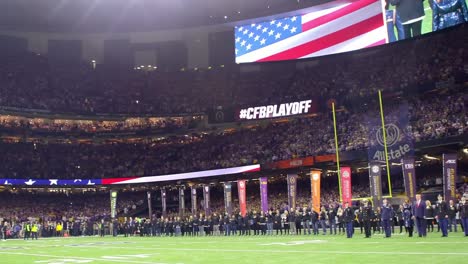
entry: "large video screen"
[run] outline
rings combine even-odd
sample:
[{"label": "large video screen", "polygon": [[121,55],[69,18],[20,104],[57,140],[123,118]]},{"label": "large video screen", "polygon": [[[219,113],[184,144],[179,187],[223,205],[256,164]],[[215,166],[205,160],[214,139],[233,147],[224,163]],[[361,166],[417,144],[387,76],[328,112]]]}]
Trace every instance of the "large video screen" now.
[{"label": "large video screen", "polygon": [[235,26],[235,57],[237,63],[277,61],[307,58],[356,50],[414,37],[426,33],[442,29],[462,23],[468,22],[467,0],[337,0],[303,10],[299,10],[293,15],[284,16],[278,15],[276,19],[255,18],[256,23]]}]

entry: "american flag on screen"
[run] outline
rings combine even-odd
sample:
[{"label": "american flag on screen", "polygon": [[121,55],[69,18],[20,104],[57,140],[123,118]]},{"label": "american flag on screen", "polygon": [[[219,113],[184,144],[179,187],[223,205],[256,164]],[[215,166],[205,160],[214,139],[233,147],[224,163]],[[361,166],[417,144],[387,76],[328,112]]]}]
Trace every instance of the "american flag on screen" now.
[{"label": "american flag on screen", "polygon": [[254,24],[235,27],[235,51],[237,63],[273,61],[305,58],[360,49],[386,43],[386,29],[384,21],[382,6],[380,0],[365,0],[347,1],[339,0],[315,7],[315,11],[306,14],[278,19]]}]

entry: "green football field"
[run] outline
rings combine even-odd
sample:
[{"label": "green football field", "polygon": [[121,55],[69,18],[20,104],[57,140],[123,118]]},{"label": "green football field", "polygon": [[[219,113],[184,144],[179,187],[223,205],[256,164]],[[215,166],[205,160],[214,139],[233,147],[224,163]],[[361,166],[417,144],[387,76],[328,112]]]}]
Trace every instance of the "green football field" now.
[{"label": "green football field", "polygon": [[397,234],[388,239],[380,235],[376,235],[369,239],[365,239],[358,233],[353,239],[347,239],[343,236],[284,236],[262,237],[200,237],[196,238],[180,237],[176,238],[170,237],[157,238],[153,237],[108,237],[102,238],[94,237],[78,238],[40,239],[36,241],[12,240],[0,242],[0,263],[44,263],[48,264],[89,263],[167,263],[171,264],[182,263],[257,263],[324,263],[328,264],[339,263],[397,263],[401,264],[414,263],[423,264],[436,263],[468,263],[468,237],[464,237],[462,233],[449,233],[449,238],[441,238],[439,233],[432,233],[426,238],[409,238],[405,235]]}]

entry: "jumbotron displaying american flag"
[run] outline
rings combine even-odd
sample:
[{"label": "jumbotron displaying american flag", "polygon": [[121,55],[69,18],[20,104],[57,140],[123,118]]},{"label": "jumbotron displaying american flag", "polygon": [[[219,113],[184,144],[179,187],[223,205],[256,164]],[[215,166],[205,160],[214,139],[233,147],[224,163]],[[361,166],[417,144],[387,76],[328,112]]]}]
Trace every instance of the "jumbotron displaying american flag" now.
[{"label": "jumbotron displaying american flag", "polygon": [[386,28],[384,20],[382,4],[379,0],[368,0],[344,1],[340,0],[314,7],[315,11],[302,15],[287,17],[259,23],[235,27],[235,50],[237,63],[274,61],[306,58],[361,49],[386,43]]}]

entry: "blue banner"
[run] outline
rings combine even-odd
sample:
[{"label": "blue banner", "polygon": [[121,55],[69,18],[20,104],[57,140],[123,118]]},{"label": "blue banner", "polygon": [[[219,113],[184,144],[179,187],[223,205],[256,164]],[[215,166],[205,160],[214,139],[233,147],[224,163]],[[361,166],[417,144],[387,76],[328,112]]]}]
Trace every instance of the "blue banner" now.
[{"label": "blue banner", "polygon": [[[388,160],[398,162],[406,156],[412,156],[414,151],[412,140],[412,136],[409,130],[409,116],[408,105],[405,103],[387,112],[384,109],[385,119],[385,126],[387,146],[388,156]],[[375,114],[369,118],[369,142],[368,157],[369,161],[385,161],[384,139],[381,118],[379,118],[380,114]]]}]

